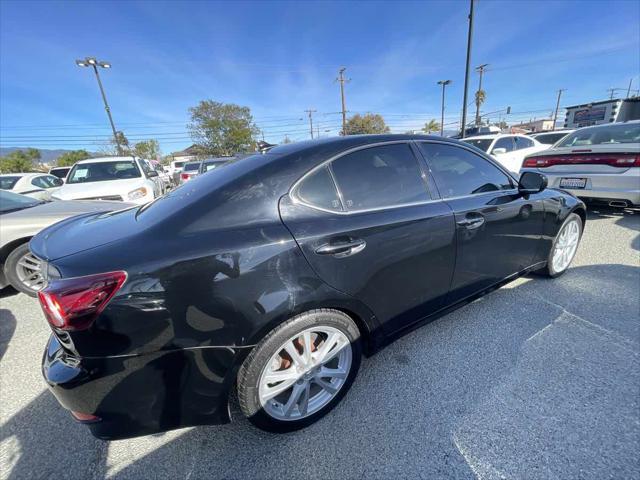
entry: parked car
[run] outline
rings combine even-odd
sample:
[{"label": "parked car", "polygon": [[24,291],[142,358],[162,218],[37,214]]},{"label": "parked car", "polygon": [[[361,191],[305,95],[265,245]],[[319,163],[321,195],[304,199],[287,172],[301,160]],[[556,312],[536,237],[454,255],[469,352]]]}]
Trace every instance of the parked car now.
[{"label": "parked car", "polygon": [[54,167],[49,170],[49,174],[57,177],[64,182],[67,176],[67,175],[71,168],[70,166],[65,166],[67,167]]},{"label": "parked car", "polygon": [[491,155],[503,166],[517,176],[525,156],[545,149],[549,147],[533,139],[524,135],[506,134],[491,134],[465,138],[463,141],[476,147]]},{"label": "parked car", "polygon": [[205,173],[209,171],[227,164],[232,161],[236,160],[236,157],[218,157],[216,158],[211,158],[203,160],[200,164],[198,174]]},{"label": "parked car", "polygon": [[180,174],[185,163],[188,163],[185,161],[177,161],[175,160],[170,162],[169,173],[172,177],[175,185],[180,185]]},{"label": "parked car", "polygon": [[180,184],[183,184],[199,174],[200,167],[202,162],[198,161],[199,162],[188,162],[184,164],[182,170],[180,174]]},{"label": "parked car", "polygon": [[134,157],[114,157],[94,158],[77,162],[72,168],[68,175],[66,183],[53,195],[53,199],[64,200],[105,200],[126,201],[141,204],[146,203],[162,195],[163,191],[163,183],[158,176],[158,172],[152,169],[147,161]]},{"label": "parked car", "polygon": [[13,173],[9,174],[0,174],[0,190],[7,190],[34,198],[40,200],[49,200],[53,193],[57,192],[59,188],[64,183],[59,178],[53,175],[38,173]]},{"label": "parked car", "polygon": [[69,217],[86,213],[103,212],[126,208],[132,205],[119,202],[62,201],[54,202],[47,202],[0,189],[0,289],[6,288],[10,284],[17,290],[35,297],[37,292],[44,286],[43,267],[42,262],[29,251],[28,243],[32,237],[44,228]]},{"label": "parked car", "polygon": [[544,145],[548,145],[550,149],[550,147],[566,136],[574,131],[573,129],[566,129],[562,130],[559,130],[529,134],[533,138],[540,143]]},{"label": "parked car", "polygon": [[614,207],[640,206],[640,121],[632,121],[624,123],[614,123],[581,128],[567,136],[548,150],[527,156],[523,163],[521,172],[532,172],[543,173],[547,177],[550,186],[564,189],[583,199],[607,204]]},{"label": "parked car", "polygon": [[489,156],[462,142],[419,135],[370,135],[338,137],[286,145],[234,162],[189,181],[189,188],[178,188],[154,202],[137,209],[71,219],[48,228],[30,241],[33,253],[47,263],[48,286],[38,294],[52,333],[42,363],[47,384],[60,403],[101,439],[123,438],[194,425],[229,422],[228,397],[236,389],[241,410],[256,427],[277,432],[296,430],[317,421],[340,402],[356,377],[362,353],[369,355],[397,337],[528,272],[538,271],[554,278],[566,271],[576,251],[585,222],[585,204],[566,192],[546,188],[545,176],[531,172],[517,180]]},{"label": "parked car", "polygon": [[151,161],[150,164],[151,166],[158,174],[159,179],[163,182],[162,188],[163,190],[163,194],[170,190],[174,186],[172,177],[168,174],[163,166],[159,162],[155,161]]}]

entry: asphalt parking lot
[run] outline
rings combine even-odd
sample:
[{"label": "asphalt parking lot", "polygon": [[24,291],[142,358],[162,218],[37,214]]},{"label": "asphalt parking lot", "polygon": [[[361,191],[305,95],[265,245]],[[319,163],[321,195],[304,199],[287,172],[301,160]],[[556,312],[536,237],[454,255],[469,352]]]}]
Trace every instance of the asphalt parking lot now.
[{"label": "asphalt parking lot", "polygon": [[572,268],[562,278],[551,280],[533,276],[523,278],[409,335],[364,362],[358,379],[342,404],[319,423],[303,431],[280,436],[255,430],[233,406],[235,421],[228,425],[187,429],[125,441],[105,442],[94,439],[84,427],[75,423],[46,390],[38,368],[49,330],[35,300],[14,292],[4,292],[0,300],[0,478],[421,478],[591,478],[640,478],[640,211],[591,210],[585,234]]}]

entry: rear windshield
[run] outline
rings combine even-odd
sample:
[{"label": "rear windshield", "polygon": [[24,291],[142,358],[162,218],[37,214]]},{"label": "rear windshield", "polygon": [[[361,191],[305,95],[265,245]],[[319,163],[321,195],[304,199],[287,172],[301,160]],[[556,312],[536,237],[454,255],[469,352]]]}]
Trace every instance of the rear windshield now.
[{"label": "rear windshield", "polygon": [[32,207],[41,204],[42,202],[26,196],[13,193],[14,192],[8,192],[0,191],[0,213],[6,213]]},{"label": "rear windshield", "polygon": [[488,138],[490,139],[465,139],[463,140],[464,142],[472,145],[486,152],[487,152],[493,140],[493,139]]},{"label": "rear windshield", "polygon": [[48,173],[62,179],[66,178],[67,175],[71,167],[66,167],[68,168],[59,168],[53,169]]},{"label": "rear windshield", "polygon": [[90,163],[76,164],[69,173],[67,181],[68,184],[95,182],[137,178],[142,176],[135,162],[131,160],[123,160],[121,161],[100,162]]},{"label": "rear windshield", "polygon": [[578,130],[569,135],[556,145],[559,147],[567,147],[593,145],[620,144],[633,143],[640,143],[640,123],[629,124],[621,123],[598,127],[590,127]]},{"label": "rear windshield", "polygon": [[197,171],[199,168],[200,164],[198,163],[188,163],[184,165],[183,171]]},{"label": "rear windshield", "polygon": [[174,168],[182,168],[186,162],[176,161],[173,163]]},{"label": "rear windshield", "polygon": [[568,134],[566,133],[550,133],[544,134],[537,135],[533,138],[539,142],[546,145],[552,145],[562,138]]},{"label": "rear windshield", "polygon": [[10,190],[14,187],[17,182],[21,177],[17,176],[7,176],[5,177],[0,177],[0,189],[5,190]]}]

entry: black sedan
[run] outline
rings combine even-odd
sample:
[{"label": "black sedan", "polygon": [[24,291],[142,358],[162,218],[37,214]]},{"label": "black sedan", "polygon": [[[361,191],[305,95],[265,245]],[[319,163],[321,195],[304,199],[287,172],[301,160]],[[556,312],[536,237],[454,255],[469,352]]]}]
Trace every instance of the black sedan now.
[{"label": "black sedan", "polygon": [[554,277],[565,272],[576,253],[585,222],[585,204],[566,192],[546,188],[546,177],[530,171],[518,181],[483,152],[471,146],[438,137],[402,135],[344,137],[286,145],[232,163],[201,176],[147,205],[113,213],[83,215],[49,227],[31,241],[31,251],[45,263],[47,286],[38,296],[53,332],[43,359],[43,372],[48,385],[61,404],[101,439],[123,438],[188,426],[229,422],[229,397],[235,388],[242,412],[259,428],[279,432],[295,430],[315,422],[337,405],[355,379],[362,355],[370,355],[395,338],[526,273],[536,271]]}]

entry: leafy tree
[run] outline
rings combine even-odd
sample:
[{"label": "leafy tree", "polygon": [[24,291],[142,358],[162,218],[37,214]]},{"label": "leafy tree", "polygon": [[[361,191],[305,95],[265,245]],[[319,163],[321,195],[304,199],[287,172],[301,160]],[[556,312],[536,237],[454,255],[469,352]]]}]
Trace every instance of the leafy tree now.
[{"label": "leafy tree", "polygon": [[476,120],[476,124],[479,125],[481,124],[481,120],[479,112],[480,110],[481,105],[485,102],[486,98],[486,92],[483,90],[478,90],[475,94],[475,102],[477,109]]},{"label": "leafy tree", "polygon": [[259,130],[255,124],[249,108],[233,104],[227,104],[210,100],[203,100],[196,106],[189,109],[191,120],[188,126],[192,138],[203,154],[215,156],[225,156],[254,150],[255,146],[254,137],[258,135]]},{"label": "leafy tree", "polygon": [[152,140],[143,141],[136,143],[133,148],[133,153],[137,156],[146,159],[155,160],[161,155],[159,143],[156,139],[150,139]]},{"label": "leafy tree", "polygon": [[118,151],[118,147],[113,137],[110,137],[106,145],[99,150],[100,155],[108,156],[127,155],[131,154],[130,144],[128,139],[122,131],[117,131],[116,134],[120,147],[120,152]]},{"label": "leafy tree", "polygon": [[356,114],[347,120],[345,127],[344,135],[369,134],[375,134],[388,133],[390,130],[386,124],[382,116],[378,114],[368,113],[364,115]]},{"label": "leafy tree", "polygon": [[5,173],[11,173],[28,172],[34,169],[34,163],[41,158],[39,150],[32,148],[28,148],[26,151],[22,150],[17,150],[8,154],[4,157],[0,157],[0,172]]},{"label": "leafy tree", "polygon": [[63,167],[64,166],[73,166],[76,162],[90,158],[91,158],[91,154],[85,150],[75,150],[73,151],[66,152],[57,158],[56,162],[57,166]]},{"label": "leafy tree", "polygon": [[289,135],[285,135],[284,139],[282,140],[281,144],[288,144],[293,143],[291,139],[287,136]]},{"label": "leafy tree", "polygon": [[494,125],[502,130],[504,130],[508,128],[508,124],[503,119],[502,121],[496,122],[495,121]]},{"label": "leafy tree", "polygon": [[440,123],[435,120],[436,119],[431,119],[429,122],[425,123],[425,125],[422,130],[427,134],[440,131],[441,127]]}]

